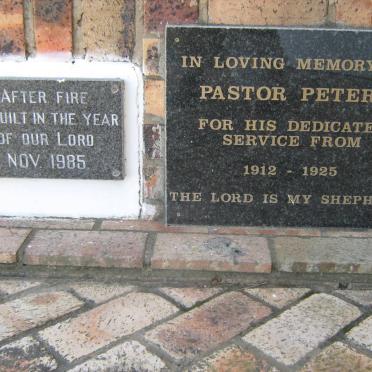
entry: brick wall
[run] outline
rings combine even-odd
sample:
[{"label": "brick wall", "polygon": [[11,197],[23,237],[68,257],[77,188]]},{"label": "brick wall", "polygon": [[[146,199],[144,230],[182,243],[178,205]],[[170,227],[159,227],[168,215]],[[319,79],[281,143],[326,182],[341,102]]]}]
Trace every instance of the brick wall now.
[{"label": "brick wall", "polygon": [[165,107],[164,92],[165,88],[164,43],[165,24],[216,24],[253,25],[345,27],[372,28],[372,0],[23,0],[0,0],[0,58],[23,58],[47,53],[51,53],[95,60],[113,61],[130,60],[142,67],[144,78],[144,140],[145,144],[144,157],[144,194],[148,203],[156,204],[161,215],[164,194],[164,141]]}]

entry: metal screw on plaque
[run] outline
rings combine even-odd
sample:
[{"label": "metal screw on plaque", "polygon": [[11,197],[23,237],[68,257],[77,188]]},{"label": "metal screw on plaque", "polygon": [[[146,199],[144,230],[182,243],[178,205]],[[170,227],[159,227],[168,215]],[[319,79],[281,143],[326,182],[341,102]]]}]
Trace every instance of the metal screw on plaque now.
[{"label": "metal screw on plaque", "polygon": [[112,176],[115,177],[119,177],[121,174],[122,173],[118,170],[113,170],[112,172]]},{"label": "metal screw on plaque", "polygon": [[180,39],[177,37],[176,39],[175,37],[175,42],[178,43],[179,43]]},{"label": "metal screw on plaque", "polygon": [[112,93],[115,94],[119,92],[119,86],[117,84],[113,84],[111,88]]}]

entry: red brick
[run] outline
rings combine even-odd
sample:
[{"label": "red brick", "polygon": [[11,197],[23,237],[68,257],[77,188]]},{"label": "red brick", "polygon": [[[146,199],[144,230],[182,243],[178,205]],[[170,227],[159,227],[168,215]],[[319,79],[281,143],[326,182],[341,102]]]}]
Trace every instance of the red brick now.
[{"label": "red brick", "polygon": [[145,31],[151,33],[160,33],[164,31],[166,24],[185,24],[196,23],[198,20],[198,0],[145,0],[144,5],[144,15]]},{"label": "red brick", "polygon": [[251,353],[243,350],[237,346],[231,346],[221,350],[202,360],[190,369],[193,372],[244,372],[251,372],[255,371],[264,372],[279,372],[276,368],[270,367],[266,361],[258,358]]},{"label": "red brick", "polygon": [[36,48],[38,53],[72,53],[72,0],[35,0],[34,3],[35,28]]},{"label": "red brick", "polygon": [[364,230],[359,230],[339,229],[325,229],[323,232],[323,236],[328,237],[344,237],[367,238],[372,237],[372,229]]},{"label": "red brick", "polygon": [[3,372],[37,371],[52,371],[56,370],[58,366],[57,363],[49,353],[45,346],[36,340],[30,337],[26,337],[6,345],[0,348],[0,370]]},{"label": "red brick", "polygon": [[209,22],[219,24],[263,25],[314,25],[324,23],[327,12],[327,0],[233,0],[209,0]]},{"label": "red brick", "polygon": [[146,339],[156,344],[162,349],[178,361],[184,358],[191,359],[199,354],[207,351],[232,338],[245,330],[253,324],[268,316],[271,312],[269,308],[237,292],[231,292],[220,296],[195,309],[161,325],[145,334]]},{"label": "red brick", "polygon": [[25,52],[24,33],[23,26],[23,0],[2,0],[0,3],[0,55],[23,55]]},{"label": "red brick", "polygon": [[146,199],[150,199],[155,200],[163,199],[164,191],[164,169],[159,167],[145,167],[144,174],[145,178],[144,191],[144,195]]},{"label": "red brick", "polygon": [[74,28],[75,32],[74,36],[75,52],[78,55],[100,60],[122,60],[132,56],[135,40],[135,0],[76,0],[74,3],[75,11]]},{"label": "red brick", "polygon": [[149,293],[132,293],[125,296],[108,302],[78,316],[48,328],[40,332],[40,336],[57,350],[65,358],[69,361],[72,361],[83,356],[91,353],[109,344],[122,337],[137,331],[177,312],[177,308],[160,297]]},{"label": "red brick", "polygon": [[160,40],[156,38],[152,38],[150,39],[143,39],[143,66],[144,74],[150,76],[159,76],[160,72]]},{"label": "red brick", "polygon": [[165,288],[159,288],[160,291],[168,296],[178,303],[187,308],[191,308],[198,303],[204,301],[220,292],[221,292],[222,288],[175,288],[167,287]]},{"label": "red brick", "polygon": [[74,219],[31,219],[9,218],[0,218],[0,226],[3,227],[16,228],[14,227],[45,229],[59,229],[82,230],[91,230],[94,224],[94,220]]},{"label": "red brick", "polygon": [[309,236],[320,237],[321,235],[320,229],[308,228],[285,228],[263,227],[224,227],[211,227],[209,231],[212,233],[217,234],[255,235],[262,236]]},{"label": "red brick", "polygon": [[145,125],[143,129],[145,152],[148,159],[159,159],[163,157],[163,146],[162,139],[163,133],[161,126],[158,124],[154,125]]},{"label": "red brick", "polygon": [[20,247],[30,232],[30,230],[26,229],[14,229],[0,228],[0,263],[15,263],[17,259],[16,255]]},{"label": "red brick", "polygon": [[142,267],[146,237],[145,233],[120,232],[78,231],[39,231],[35,235],[31,242],[26,248],[24,260],[26,264],[33,265],[77,266],[106,267],[139,268]]},{"label": "red brick", "polygon": [[156,120],[163,119],[165,115],[165,85],[164,81],[160,80],[146,80],[144,88],[145,102],[145,113],[148,117]]},{"label": "red brick", "polygon": [[45,291],[23,297],[0,305],[0,341],[46,323],[51,320],[64,315],[81,307],[84,304],[68,293],[63,291],[57,291],[51,292]]},{"label": "red brick", "polygon": [[344,24],[349,26],[360,27],[372,27],[372,0],[335,0],[335,10],[336,22]]},{"label": "red brick", "polygon": [[267,239],[258,237],[256,238],[251,237],[237,236],[216,236],[204,234],[195,235],[193,234],[158,234],[153,255],[151,262],[153,268],[162,269],[198,270],[219,271],[252,272],[271,272],[271,259]]},{"label": "red brick", "polygon": [[208,228],[204,226],[191,226],[193,225],[185,226],[187,225],[179,226],[170,226],[165,224],[161,222],[144,220],[107,220],[102,222],[102,230],[122,230],[145,231],[158,232],[181,233],[208,233]]}]

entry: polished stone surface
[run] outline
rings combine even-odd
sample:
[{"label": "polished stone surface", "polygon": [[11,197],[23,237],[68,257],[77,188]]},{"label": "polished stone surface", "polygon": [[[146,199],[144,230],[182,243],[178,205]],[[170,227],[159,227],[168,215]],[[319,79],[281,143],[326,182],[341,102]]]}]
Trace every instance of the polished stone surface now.
[{"label": "polished stone surface", "polygon": [[372,73],[371,31],[337,30],[209,27],[167,27],[167,222],[179,224],[303,226],[372,227],[371,169],[371,142],[372,124],[370,118],[372,99],[371,81]]},{"label": "polished stone surface", "polygon": [[82,179],[124,179],[123,155],[123,103],[124,85],[121,80],[70,80],[0,79],[0,177]]}]

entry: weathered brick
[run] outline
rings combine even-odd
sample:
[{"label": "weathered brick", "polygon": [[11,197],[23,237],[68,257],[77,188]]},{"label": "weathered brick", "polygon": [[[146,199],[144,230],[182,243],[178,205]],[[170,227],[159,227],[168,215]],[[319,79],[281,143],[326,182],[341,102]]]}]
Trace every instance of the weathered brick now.
[{"label": "weathered brick", "polygon": [[190,367],[187,371],[194,372],[244,372],[242,371],[251,372],[255,371],[264,372],[280,372],[274,367],[269,366],[267,362],[258,358],[251,353],[243,350],[237,346],[230,346],[221,350],[202,360],[198,363]]},{"label": "weathered brick", "polygon": [[53,291],[49,292],[40,292],[17,299],[0,305],[0,341],[45,323],[60,316],[64,315],[77,309],[83,305],[80,301],[67,292],[61,291]]},{"label": "weathered brick", "polygon": [[144,191],[144,195],[146,199],[158,200],[162,200],[164,197],[164,169],[160,167],[145,167],[144,174],[145,178]]},{"label": "weathered brick", "polygon": [[162,232],[185,233],[208,233],[208,227],[204,226],[194,226],[190,225],[176,226],[169,226],[162,222],[153,221],[145,220],[107,220],[102,222],[102,229],[113,230],[124,230],[143,231]]},{"label": "weathered brick", "polygon": [[2,0],[0,3],[0,56],[5,55],[23,55],[25,51],[24,42],[23,19],[23,0]]},{"label": "weathered brick", "polygon": [[269,308],[237,292],[232,292],[222,295],[187,313],[183,314],[176,318],[166,323],[159,326],[145,334],[146,339],[156,344],[178,361],[185,359],[190,359],[203,352],[205,352],[230,339],[270,314]]},{"label": "weathered brick", "polygon": [[151,33],[161,33],[164,31],[166,24],[185,24],[196,23],[198,20],[198,4],[199,0],[145,0],[144,5],[144,17],[145,31]]},{"label": "weathered brick", "polygon": [[35,31],[36,47],[38,53],[66,53],[68,54],[72,52],[72,0],[34,0]]},{"label": "weathered brick", "polygon": [[48,328],[39,333],[41,337],[56,349],[63,356],[69,361],[72,361],[83,356],[91,353],[123,336],[128,335],[176,312],[177,308],[158,296],[147,293],[132,293],[123,297],[116,299],[78,316]]},{"label": "weathered brick", "polygon": [[334,292],[353,301],[364,306],[372,306],[372,290],[341,290]]},{"label": "weathered brick", "polygon": [[213,236],[205,234],[158,234],[151,263],[153,268],[164,269],[200,270],[221,271],[252,272],[271,272],[271,259],[267,239],[258,237],[230,236]]},{"label": "weathered brick", "polygon": [[196,304],[203,301],[207,300],[209,297],[213,296],[218,293],[223,289],[219,288],[177,288],[166,287],[164,288],[160,288],[159,290],[186,308],[191,308]]},{"label": "weathered brick", "polygon": [[146,80],[144,89],[145,99],[145,114],[150,117],[155,117],[155,119],[164,119],[165,113],[165,84],[163,80]]},{"label": "weathered brick", "polygon": [[38,231],[26,248],[24,259],[25,263],[31,265],[80,266],[105,267],[116,267],[137,268],[142,267],[146,237],[145,233],[120,232],[88,231]]},{"label": "weathered brick", "polygon": [[163,157],[163,136],[164,136],[162,128],[158,123],[154,125],[145,125],[143,129],[145,152],[148,159],[159,159]]},{"label": "weathered brick", "polygon": [[75,22],[74,26],[76,31],[75,48],[75,53],[78,55],[100,60],[120,60],[132,57],[135,40],[135,0],[78,0],[75,4]]},{"label": "weathered brick", "polygon": [[0,348],[0,370],[3,372],[37,371],[47,372],[48,371],[53,371],[57,368],[57,364],[53,357],[49,354],[45,347],[43,346],[36,340],[31,337],[25,337],[18,341],[6,345]]},{"label": "weathered brick", "polygon": [[209,22],[217,24],[265,25],[312,25],[324,23],[327,12],[327,1],[325,0],[228,0],[209,0]]},{"label": "weathered brick", "polygon": [[246,335],[243,339],[247,342],[284,364],[288,366],[294,364],[314,349],[334,335],[344,327],[361,315],[358,308],[343,301],[335,297],[325,294],[315,294],[261,326]]},{"label": "weathered brick", "polygon": [[0,283],[0,292],[5,295],[12,295],[30,288],[36,287],[42,283],[36,281],[24,280],[20,279],[18,280],[1,280]]},{"label": "weathered brick", "polygon": [[88,300],[93,301],[97,304],[104,302],[112,298],[117,296],[126,294],[133,290],[136,287],[130,286],[122,286],[117,284],[97,283],[75,283],[69,286],[69,288],[72,288],[77,294],[83,298]]},{"label": "weathered brick", "polygon": [[336,372],[349,371],[368,372],[372,370],[372,359],[362,354],[361,354],[340,342],[336,342],[325,349],[308,363],[299,371],[304,372],[321,372],[332,371]]},{"label": "weathered brick", "polygon": [[344,24],[349,26],[360,27],[372,27],[372,0],[334,0],[335,10],[336,22]]},{"label": "weathered brick", "polygon": [[241,235],[247,235],[270,236],[299,236],[297,237],[307,236],[320,237],[321,235],[320,229],[308,228],[292,228],[254,227],[227,227],[220,226],[216,227],[210,227],[209,229],[210,233],[218,234]]},{"label": "weathered brick", "polygon": [[347,338],[356,344],[357,344],[362,347],[367,349],[372,352],[372,316],[370,316],[355,327],[350,330],[347,334]]},{"label": "weathered brick", "polygon": [[17,259],[16,255],[20,247],[30,232],[30,230],[26,229],[14,229],[0,228],[0,263],[15,263]]},{"label": "weathered brick", "polygon": [[295,301],[306,294],[311,291],[306,288],[255,288],[253,289],[245,289],[245,292],[258,298],[275,307],[282,308],[286,306]]},{"label": "weathered brick", "polygon": [[145,347],[136,341],[130,341],[119,345],[100,355],[68,371],[71,372],[107,371],[131,371],[152,372],[163,371],[167,368],[162,360],[148,351]]},{"label": "weathered brick", "polygon": [[278,271],[291,272],[336,272],[359,273],[372,273],[372,258],[371,253],[372,239],[344,238],[310,238],[306,239],[296,238],[274,238],[274,247],[276,258],[276,268]]},{"label": "weathered brick", "polygon": [[26,228],[49,229],[59,229],[82,230],[91,230],[94,224],[94,220],[76,219],[31,219],[9,218],[0,218],[0,226],[12,228],[17,227]]},{"label": "weathered brick", "polygon": [[322,236],[327,237],[346,237],[365,238],[372,237],[372,229],[365,230],[361,230],[353,229],[355,230],[345,229],[334,229],[328,228],[323,230]]},{"label": "weathered brick", "polygon": [[143,70],[145,75],[152,76],[159,76],[160,72],[160,60],[161,56],[160,47],[160,40],[157,38],[153,38],[149,39],[143,39]]}]

